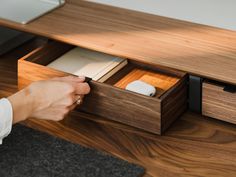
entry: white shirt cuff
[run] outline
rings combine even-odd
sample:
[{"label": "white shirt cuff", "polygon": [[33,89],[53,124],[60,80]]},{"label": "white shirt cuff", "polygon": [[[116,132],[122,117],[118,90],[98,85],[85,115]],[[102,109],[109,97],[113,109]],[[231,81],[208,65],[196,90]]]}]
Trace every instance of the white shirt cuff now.
[{"label": "white shirt cuff", "polygon": [[4,138],[10,134],[12,127],[13,115],[13,111],[12,106],[9,100],[5,98],[1,99],[0,100],[0,144],[2,144],[2,142],[3,138]]}]

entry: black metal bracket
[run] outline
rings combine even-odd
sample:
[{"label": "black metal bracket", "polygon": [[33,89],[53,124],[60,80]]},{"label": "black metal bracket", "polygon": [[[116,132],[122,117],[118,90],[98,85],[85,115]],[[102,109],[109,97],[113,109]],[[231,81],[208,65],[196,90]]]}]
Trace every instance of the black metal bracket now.
[{"label": "black metal bracket", "polygon": [[202,112],[202,85],[203,79],[199,77],[190,75],[189,78],[189,101],[188,99],[189,104],[189,108],[190,110],[195,112],[200,113]]},{"label": "black metal bracket", "polygon": [[88,83],[92,80],[92,78],[86,77],[85,78],[85,82]]}]

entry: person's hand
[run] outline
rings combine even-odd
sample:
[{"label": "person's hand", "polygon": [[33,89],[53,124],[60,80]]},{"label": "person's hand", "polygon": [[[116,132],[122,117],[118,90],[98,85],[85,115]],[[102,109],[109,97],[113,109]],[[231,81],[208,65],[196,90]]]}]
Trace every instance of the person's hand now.
[{"label": "person's hand", "polygon": [[8,98],[12,105],[13,109],[13,122],[15,123],[26,119],[27,118],[32,117],[42,119],[52,120],[57,121],[61,120],[72,110],[79,104],[82,102],[83,96],[90,92],[90,88],[88,84],[84,82],[85,78],[83,77],[79,77],[67,76],[69,77],[55,78],[50,80],[40,81],[35,82],[30,85],[26,88],[20,91],[13,95]]}]

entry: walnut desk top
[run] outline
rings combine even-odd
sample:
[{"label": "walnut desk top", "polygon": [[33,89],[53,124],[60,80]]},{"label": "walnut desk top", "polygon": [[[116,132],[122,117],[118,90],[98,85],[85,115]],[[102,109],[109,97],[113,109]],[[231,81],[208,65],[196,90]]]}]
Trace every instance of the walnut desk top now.
[{"label": "walnut desk top", "polygon": [[154,15],[98,4],[81,0],[68,0],[66,5],[26,25],[22,25],[0,19],[0,25],[6,26],[23,31],[25,31],[79,46],[115,55],[146,62],[169,67],[181,70],[201,76],[233,84],[236,84],[236,32],[172,19]]}]

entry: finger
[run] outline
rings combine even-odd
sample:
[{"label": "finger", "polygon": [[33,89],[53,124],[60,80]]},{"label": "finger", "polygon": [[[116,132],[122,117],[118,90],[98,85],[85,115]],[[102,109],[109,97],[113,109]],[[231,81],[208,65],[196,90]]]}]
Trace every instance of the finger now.
[{"label": "finger", "polygon": [[[83,97],[85,96],[81,95],[75,95],[75,98],[77,98],[75,102],[74,101],[74,105],[73,103],[72,105],[68,107],[70,111],[74,109],[78,106],[82,104],[83,101]],[[79,100],[81,101],[78,101]]]},{"label": "finger", "polygon": [[67,76],[63,77],[57,77],[52,79],[52,80],[66,82],[77,82],[81,83],[85,81],[85,76],[78,76],[80,77],[76,76]]},{"label": "finger", "polygon": [[[82,95],[74,95],[74,99],[73,97],[74,103],[78,103],[77,104],[80,102],[82,103],[84,96]],[[79,100],[80,100],[81,101],[79,101]]]},{"label": "finger", "polygon": [[78,83],[80,84],[76,84],[75,90],[75,94],[81,95],[85,95],[89,93],[90,91],[90,87],[88,83]]},{"label": "finger", "polygon": [[74,103],[74,104],[68,107],[70,111],[74,110],[77,106],[80,106],[76,103]]},{"label": "finger", "polygon": [[65,80],[63,81],[74,82],[80,82],[80,83],[85,81],[85,76],[70,76],[62,78]]}]

